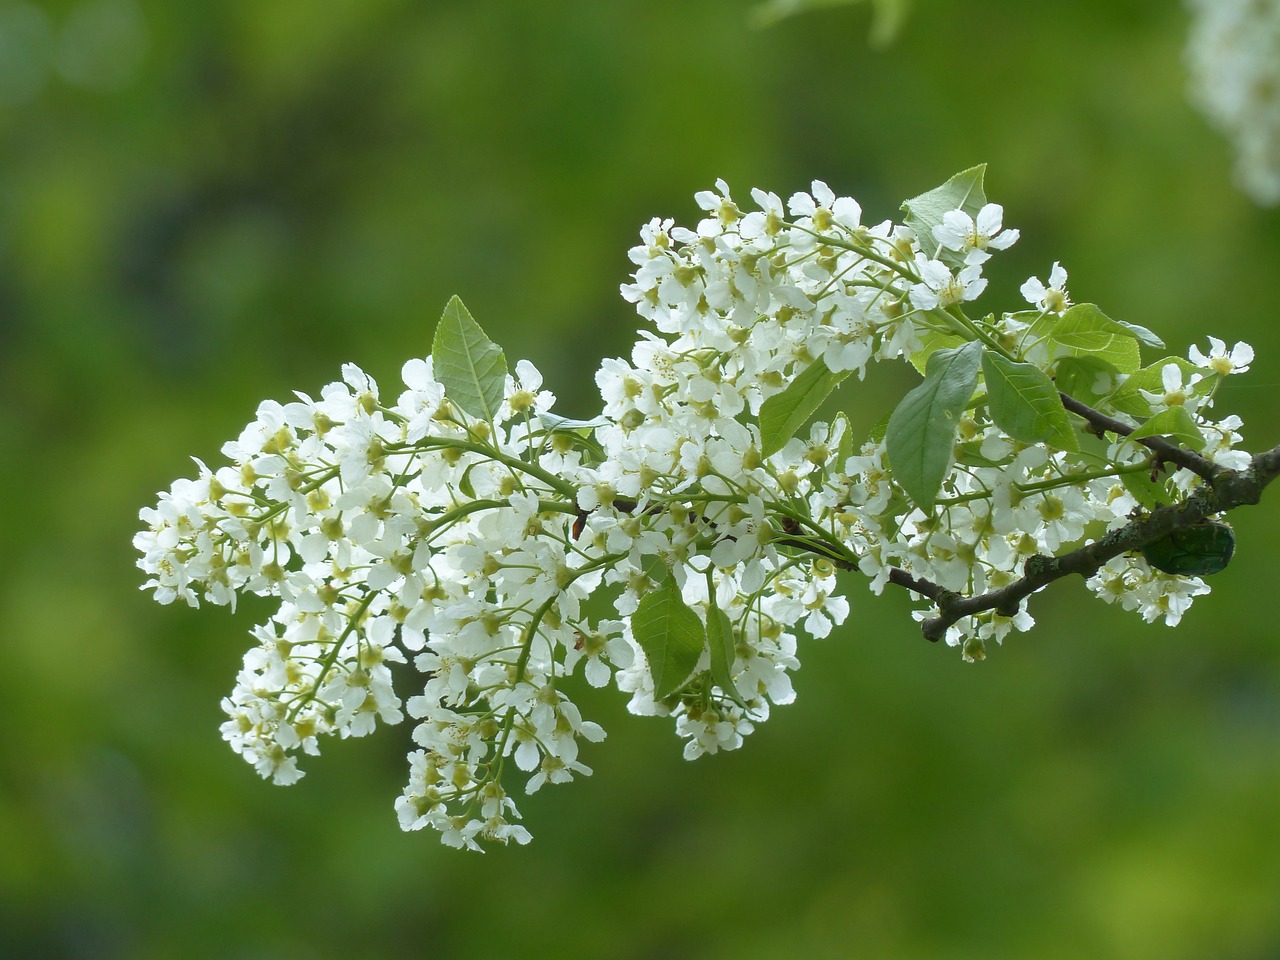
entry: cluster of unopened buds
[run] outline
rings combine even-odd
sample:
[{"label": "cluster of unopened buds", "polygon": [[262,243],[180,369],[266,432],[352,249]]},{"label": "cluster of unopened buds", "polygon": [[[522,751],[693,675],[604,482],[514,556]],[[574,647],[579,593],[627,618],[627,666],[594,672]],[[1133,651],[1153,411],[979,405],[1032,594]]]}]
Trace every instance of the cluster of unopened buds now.
[{"label": "cluster of unopened buds", "polygon": [[[653,219],[630,254],[635,275],[621,290],[645,322],[629,358],[605,359],[596,375],[604,410],[588,422],[560,418],[533,364],[508,362],[456,298],[445,309],[429,356],[404,364],[404,388],[389,396],[355,365],[317,395],[261,404],[253,421],[222,451],[228,463],[177,482],[143,518],[135,543],[158,602],[233,604],[241,592],[280,598],[278,611],[259,627],[225,707],[224,738],[267,779],[290,784],[324,736],[363,736],[408,714],[414,724],[408,782],[395,805],[403,828],[435,827],[452,846],[530,839],[507,787],[521,777],[528,792],[587,773],[582,747],[605,736],[569,699],[575,678],[628,693],[632,713],[672,717],[688,758],[737,747],[774,706],[792,702],[798,633],[823,638],[847,618],[846,578],[863,577],[877,594],[891,581],[917,592],[927,633],[980,660],[991,642],[1032,626],[1025,595],[1003,594],[1025,580],[1025,565],[1094,543],[1140,516],[1185,502],[1215,471],[1246,468],[1237,417],[1207,417],[1218,383],[1250,366],[1250,348],[1220,343],[1142,366],[1138,343],[1160,344],[1152,333],[1071,301],[1061,265],[1023,285],[1023,308],[972,320],[964,309],[984,291],[987,261],[1018,238],[984,195],[978,167],[905,204],[904,222],[864,223],[860,204],[818,182],[787,200],[755,189],[750,211],[739,206],[724,183],[695,197],[705,216],[691,229]],[[1206,583],[1159,552],[1203,558],[1210,550],[1167,538],[1098,563],[1087,584],[1098,597],[1174,625]],[[924,376],[871,437],[855,437],[843,413],[811,422],[837,385],[874,362],[903,358]],[[956,602],[990,595],[997,599],[965,615]]]}]

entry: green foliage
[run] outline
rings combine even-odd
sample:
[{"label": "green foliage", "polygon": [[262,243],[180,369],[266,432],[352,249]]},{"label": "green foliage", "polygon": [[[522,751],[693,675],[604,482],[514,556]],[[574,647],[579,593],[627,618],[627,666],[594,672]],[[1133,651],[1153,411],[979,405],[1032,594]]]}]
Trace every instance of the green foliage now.
[{"label": "green foliage", "polygon": [[586,420],[567,418],[545,411],[539,411],[538,418],[547,433],[568,437],[574,445],[582,448],[593,461],[598,462],[604,458],[604,451],[594,437],[593,430],[607,422],[602,416]]},{"label": "green foliage", "polygon": [[546,430],[553,433],[570,433],[581,436],[589,434],[592,430],[609,422],[603,417],[597,417],[586,420],[563,417],[548,411],[539,411],[538,417]]},{"label": "green foliage", "polygon": [[1155,436],[1168,436],[1179,444],[1198,452],[1204,448],[1204,436],[1188,411],[1183,406],[1173,406],[1155,414],[1131,433],[1128,439],[1133,440]]},{"label": "green foliage", "polygon": [[912,365],[921,375],[925,373],[929,358],[938,350],[957,347],[967,342],[965,338],[952,334],[930,329],[925,329],[918,334],[922,345],[920,349],[911,354],[909,360]]},{"label": "green foliage", "polygon": [[1125,488],[1141,506],[1149,510],[1172,503],[1173,498],[1169,491],[1167,481],[1157,475],[1153,476],[1147,469],[1137,472],[1127,472],[1121,475],[1121,480]]},{"label": "green foliage", "polygon": [[503,351],[489,339],[459,298],[455,296],[448,302],[436,330],[431,349],[435,376],[445,388],[446,396],[468,414],[492,422],[503,402],[507,363]]},{"label": "green foliage", "polygon": [[[915,233],[921,249],[930,259],[939,256],[940,244],[933,234],[933,228],[941,224],[945,213],[959,209],[975,217],[986,201],[983,185],[986,164],[981,164],[956,174],[942,185],[903,203],[902,208],[905,213],[904,221]],[[944,259],[957,259],[948,251],[942,251]]]},{"label": "green foliage", "polygon": [[832,424],[832,429],[838,433],[839,439],[836,454],[838,463],[842,466],[853,453],[853,432],[848,416],[841,411],[835,417]]},{"label": "green foliage", "polygon": [[1114,392],[1122,376],[1117,368],[1099,357],[1086,355],[1077,357],[1069,356],[1058,359],[1053,366],[1055,386],[1059,391],[1088,404],[1094,406]]},{"label": "green foliage", "polygon": [[631,620],[635,639],[645,653],[653,680],[656,700],[675,694],[687,682],[707,644],[707,634],[696,613],[684,603],[680,590],[673,578],[643,596]]},{"label": "green foliage", "polygon": [[781,449],[809,419],[835,387],[849,375],[849,371],[831,372],[822,359],[818,358],[781,392],[769,398],[762,404],[759,416],[762,444],[762,454],[767,457]]},{"label": "green foliage", "polygon": [[1157,349],[1162,349],[1166,347],[1165,342],[1153,331],[1143,326],[1125,321],[1113,320],[1113,322],[1118,324],[1129,332],[1142,343]]},{"label": "green foliage", "polygon": [[745,709],[747,705],[737,688],[732,676],[732,669],[736,658],[733,626],[727,613],[712,602],[707,609],[706,631],[709,650],[710,670],[711,679],[736,703]]},{"label": "green foliage", "polygon": [[1025,443],[1046,443],[1059,450],[1078,451],[1079,445],[1056,386],[1048,376],[1032,364],[1013,361],[988,349],[982,356],[982,367],[987,390],[988,407],[995,423],[1013,438]]},{"label": "green foliage", "polygon": [[1028,342],[1042,341],[1048,345],[1052,357],[1090,357],[1106,362],[1123,374],[1133,373],[1140,367],[1140,353],[1138,341],[1125,326],[1110,319],[1094,305],[1085,303],[1072,306],[1061,315],[1047,314],[1033,322],[1026,338]]},{"label": "green foliage", "polygon": [[1144,418],[1150,415],[1150,401],[1143,397],[1143,391],[1156,394],[1163,394],[1163,369],[1171,363],[1180,371],[1184,384],[1191,376],[1204,373],[1187,360],[1177,357],[1166,357],[1133,373],[1109,400],[1116,409],[1137,417]]},{"label": "green foliage", "polygon": [[939,350],[930,357],[924,381],[906,395],[891,414],[885,437],[887,456],[896,479],[915,504],[925,510],[932,508],[943,480],[950,467],[959,417],[972,396],[976,387],[983,345],[975,340],[958,348]]}]

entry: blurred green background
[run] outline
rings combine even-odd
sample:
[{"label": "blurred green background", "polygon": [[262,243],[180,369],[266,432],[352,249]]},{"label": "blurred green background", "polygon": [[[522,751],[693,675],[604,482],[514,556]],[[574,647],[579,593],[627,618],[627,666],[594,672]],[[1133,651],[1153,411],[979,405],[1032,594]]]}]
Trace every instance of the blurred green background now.
[{"label": "blurred green background", "polygon": [[[334,745],[288,790],[264,783],[218,739],[219,706],[264,608],[162,609],[141,592],[130,541],[139,508],[239,431],[261,398],[316,391],[353,360],[393,389],[403,360],[426,350],[435,317],[455,292],[512,358],[532,358],[571,417],[595,412],[591,370],[632,343],[635,317],[617,293],[639,225],[656,214],[696,220],[692,194],[724,176],[743,200],[756,184],[786,196],[818,177],[859,198],[873,222],[965,166],[989,161],[988,190],[1023,240],[995,263],[985,306],[1012,309],[1020,282],[1062,260],[1075,298],[1160,331],[1176,353],[1208,333],[1253,342],[1260,359],[1219,405],[1243,414],[1253,449],[1279,442],[1280,328],[1275,321],[1280,212],[1258,210],[1231,186],[1229,148],[1187,104],[1182,59],[1186,13],[1165,0],[919,2],[894,46],[868,47],[869,9],[847,6],[752,30],[746,0],[438,3],[383,0],[162,3],[157,0],[0,0],[0,464],[4,511],[0,596],[7,636],[0,680],[0,957],[86,958],[608,957],[1263,958],[1280,956],[1280,650],[1273,590],[1280,498],[1237,516],[1239,558],[1174,631],[1088,600],[1079,583],[1062,582],[1032,605],[1041,625],[973,667],[920,639],[903,593],[875,598],[851,577],[852,623],[828,640],[804,643],[796,704],[780,710],[739,752],[684,763],[668,722],[629,717],[618,695],[582,694],[611,737],[584,757],[597,775],[521,802],[534,844],[480,856],[443,849],[434,834],[401,834],[391,808],[404,780],[408,727]],[[844,395],[858,422],[872,424],[911,381],[897,370]]]}]

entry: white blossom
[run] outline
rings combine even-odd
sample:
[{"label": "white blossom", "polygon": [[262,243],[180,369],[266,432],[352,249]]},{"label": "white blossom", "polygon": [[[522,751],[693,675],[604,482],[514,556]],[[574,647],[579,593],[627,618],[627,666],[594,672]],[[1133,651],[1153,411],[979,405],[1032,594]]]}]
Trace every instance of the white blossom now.
[{"label": "white blossom", "polygon": [[1018,229],[1003,229],[1003,209],[999,204],[987,203],[981,207],[976,217],[960,209],[944,212],[941,223],[933,227],[933,235],[943,248],[960,254],[967,265],[982,264],[991,257],[990,250],[1005,250],[1020,238]]},{"label": "white blossom", "polygon": [[1190,98],[1232,143],[1236,152],[1236,178],[1244,190],[1259,204],[1272,205],[1280,202],[1280,4],[1273,0],[1188,0],[1192,21],[1185,55],[1190,73]]},{"label": "white blossom", "polygon": [[1068,273],[1056,260],[1051,268],[1048,285],[1034,277],[1030,278],[1021,286],[1020,291],[1027,302],[1048,313],[1062,314],[1071,303],[1066,288]]}]

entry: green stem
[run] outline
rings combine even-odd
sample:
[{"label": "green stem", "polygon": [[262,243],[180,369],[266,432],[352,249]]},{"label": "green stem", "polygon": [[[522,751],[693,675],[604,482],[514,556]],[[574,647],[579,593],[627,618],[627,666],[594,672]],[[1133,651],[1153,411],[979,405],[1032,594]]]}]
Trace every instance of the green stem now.
[{"label": "green stem", "polygon": [[[471,501],[437,516],[426,515],[433,529],[443,528],[473,513],[488,509],[511,508],[510,501],[486,499]],[[540,499],[538,503],[540,512],[557,512],[572,515],[577,514],[578,508],[572,503]]]},{"label": "green stem", "polygon": [[[303,485],[298,488],[297,492],[305,495],[317,489],[329,481],[339,476],[339,468],[331,468],[311,482]],[[279,501],[261,514],[255,517],[247,518],[252,522],[261,524],[273,518],[291,505],[291,501]]]},{"label": "green stem", "polygon": [[[778,512],[812,531],[818,543],[813,544],[811,538],[800,536],[793,538],[793,544],[822,555],[851,569],[856,569],[860,558],[854,553],[837,537],[826,530],[805,514],[789,510],[779,510]],[[785,544],[788,539],[784,536],[778,539]],[[813,550],[811,546],[819,546],[820,550]]]},{"label": "green stem", "polygon": [[[1031,494],[1074,485],[1080,482],[1111,477],[1119,478],[1124,475],[1143,472],[1150,470],[1150,463],[1142,462],[1112,469],[1067,474],[1047,480],[1024,484],[1013,482],[1012,487],[1020,493]],[[988,499],[994,495],[994,491],[987,490],[936,500],[937,505],[945,507],[957,505],[983,499]]]},{"label": "green stem", "polygon": [[361,602],[357,609],[348,619],[347,625],[334,642],[331,649],[320,663],[320,670],[311,692],[298,696],[297,703],[291,706],[288,715],[289,721],[293,720],[304,706],[315,698],[315,693],[323,683],[337,659],[345,639],[356,629],[360,620],[379,591],[375,591],[368,594]]},{"label": "green stem", "polygon": [[958,304],[952,304],[944,310],[936,309],[932,313],[941,313],[951,318],[954,322],[959,324],[959,331],[967,331],[975,338],[979,340],[990,349],[1011,360],[1018,360],[1010,352],[994,340],[984,331],[978,323],[969,318]]},{"label": "green stem", "polygon": [[539,480],[570,500],[576,500],[577,490],[574,484],[536,465],[522,460],[490,446],[470,441],[449,438],[429,437],[412,444],[388,444],[385,449],[390,452],[424,452],[428,450],[450,448],[476,453],[517,471],[522,472]]},{"label": "green stem", "polygon": [[878,264],[913,282],[919,282],[920,278],[902,264],[890,258],[877,253],[871,247],[813,231],[793,224],[792,228],[815,238],[824,244],[857,253],[865,259]]}]

